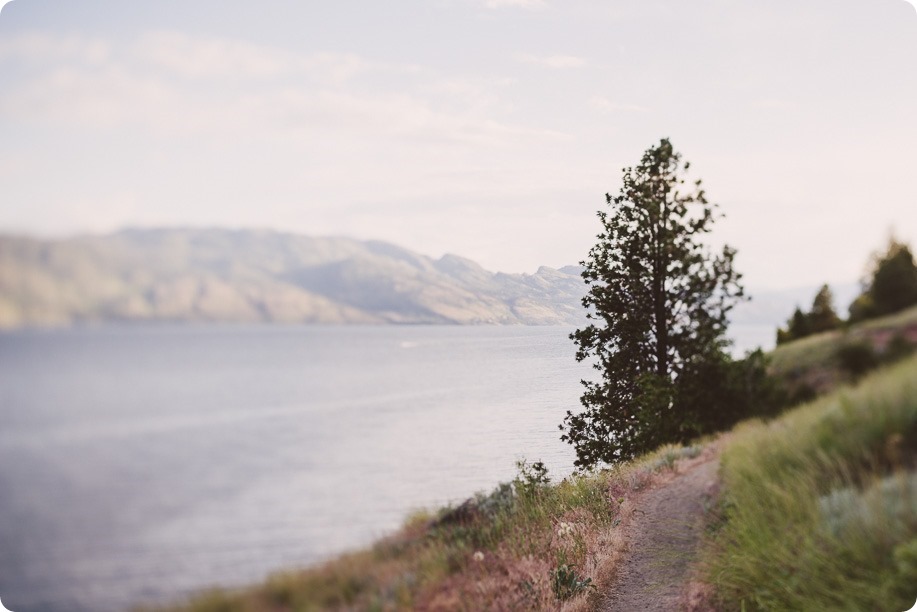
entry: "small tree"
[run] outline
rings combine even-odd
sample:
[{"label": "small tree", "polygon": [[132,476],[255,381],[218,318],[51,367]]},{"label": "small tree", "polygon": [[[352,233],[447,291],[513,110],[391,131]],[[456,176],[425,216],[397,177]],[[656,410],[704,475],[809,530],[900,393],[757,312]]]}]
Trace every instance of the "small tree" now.
[{"label": "small tree", "polygon": [[809,317],[797,306],[791,318],[788,320],[786,329],[778,329],[777,334],[777,344],[782,344],[786,342],[801,338],[810,334]]},{"label": "small tree", "polygon": [[828,285],[824,284],[814,298],[811,310],[805,314],[798,306],[788,321],[786,329],[777,329],[777,345],[796,340],[814,334],[834,329],[841,325],[841,320],[835,311],[833,305],[833,295]]},{"label": "small tree", "polygon": [[809,332],[813,334],[835,329],[841,324],[841,320],[834,309],[833,303],[834,299],[829,286],[824,284],[814,298],[812,308],[808,315]]},{"label": "small tree", "polygon": [[891,237],[884,253],[873,254],[869,279],[864,282],[864,292],[850,305],[850,321],[853,322],[897,312],[917,303],[917,267],[909,247]]},{"label": "small tree", "polygon": [[896,312],[917,303],[917,270],[912,253],[907,245],[891,239],[886,254],[878,259],[869,292],[879,316]]},{"label": "small tree", "polygon": [[735,251],[727,245],[715,256],[703,241],[717,216],[698,181],[687,184],[684,175],[690,167],[665,139],[645,152],[638,166],[623,170],[623,185],[618,196],[605,195],[611,210],[597,212],[603,228],[585,263],[583,277],[590,288],[583,301],[592,323],[570,335],[578,347],[577,360],[591,359],[602,377],[600,382],[583,381],[586,390],[580,400],[585,410],[577,414],[568,411],[561,427],[564,439],[575,446],[578,468],[629,458],[663,443],[686,440],[703,429],[704,412],[718,408],[689,401],[696,372],[703,372],[705,363],[723,360],[728,312],[743,295],[739,274],[733,269]]}]

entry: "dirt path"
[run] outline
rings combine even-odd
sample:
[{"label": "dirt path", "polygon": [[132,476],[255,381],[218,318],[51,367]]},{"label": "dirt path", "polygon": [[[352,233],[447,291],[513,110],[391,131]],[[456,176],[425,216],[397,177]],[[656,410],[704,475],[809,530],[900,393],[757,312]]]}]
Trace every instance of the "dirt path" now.
[{"label": "dirt path", "polygon": [[635,507],[633,519],[625,536],[627,552],[619,567],[617,577],[601,609],[610,612],[657,611],[671,612],[682,607],[681,599],[690,578],[690,573],[703,530],[705,508],[715,489],[719,453],[714,452],[690,463],[670,481],[653,488],[639,498]]}]

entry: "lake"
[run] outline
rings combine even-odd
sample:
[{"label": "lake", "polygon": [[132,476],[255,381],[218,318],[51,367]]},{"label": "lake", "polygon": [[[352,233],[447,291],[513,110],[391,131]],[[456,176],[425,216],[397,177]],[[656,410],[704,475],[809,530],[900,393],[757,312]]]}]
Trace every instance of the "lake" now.
[{"label": "lake", "polygon": [[[14,612],[121,611],[139,603],[172,601],[207,585],[238,585],[255,581],[274,570],[305,565],[369,542],[397,527],[412,509],[453,503],[514,477],[516,459],[543,460],[556,478],[570,473],[575,455],[556,429],[567,409],[577,410],[581,378],[593,375],[585,364],[576,364],[568,327],[385,327],[147,326],[1,333],[0,341],[0,600]],[[774,328],[750,325],[735,330],[739,349],[766,342]]]}]

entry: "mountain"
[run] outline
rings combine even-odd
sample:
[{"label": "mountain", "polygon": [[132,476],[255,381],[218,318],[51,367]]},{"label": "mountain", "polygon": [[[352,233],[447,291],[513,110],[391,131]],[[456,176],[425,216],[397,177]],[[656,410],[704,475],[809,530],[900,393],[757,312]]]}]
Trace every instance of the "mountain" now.
[{"label": "mountain", "polygon": [[[343,324],[353,323],[512,324],[582,324],[585,320],[580,300],[585,291],[579,267],[541,268],[534,274],[491,273],[472,261],[450,253],[436,260],[385,242],[332,237],[317,238],[263,230],[175,229],[133,229],[102,236],[83,236],[56,241],[0,234],[0,328],[77,324],[113,321],[202,321]],[[730,317],[735,324],[781,326],[798,304],[807,309],[819,287],[802,287],[775,291],[749,291],[754,299],[738,306]],[[837,311],[842,314],[859,289],[857,284],[834,284]]]},{"label": "mountain", "polygon": [[579,324],[584,320],[580,299],[586,290],[577,267],[541,268],[534,274],[491,273],[472,261],[452,254],[435,260],[389,243],[338,238],[318,238],[259,230],[133,229],[106,235],[50,240],[0,235],[0,327],[8,328],[120,321],[205,321],[308,323]]}]

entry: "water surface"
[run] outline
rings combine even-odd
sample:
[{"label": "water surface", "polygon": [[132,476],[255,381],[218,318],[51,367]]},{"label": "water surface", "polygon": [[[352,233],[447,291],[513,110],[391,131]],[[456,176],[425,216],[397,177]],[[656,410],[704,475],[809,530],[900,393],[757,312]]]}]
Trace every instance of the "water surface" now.
[{"label": "water surface", "polygon": [[[581,378],[591,376],[590,368],[576,363],[566,327],[198,327],[168,326],[0,333],[0,599],[15,612],[125,609],[134,604],[173,600],[210,584],[235,585],[256,581],[272,570],[304,565],[367,542],[397,527],[411,509],[455,502],[513,477],[516,458],[543,459],[556,477],[571,472],[574,454],[556,429],[567,409],[577,409]],[[755,342],[754,332],[738,335]]]}]

